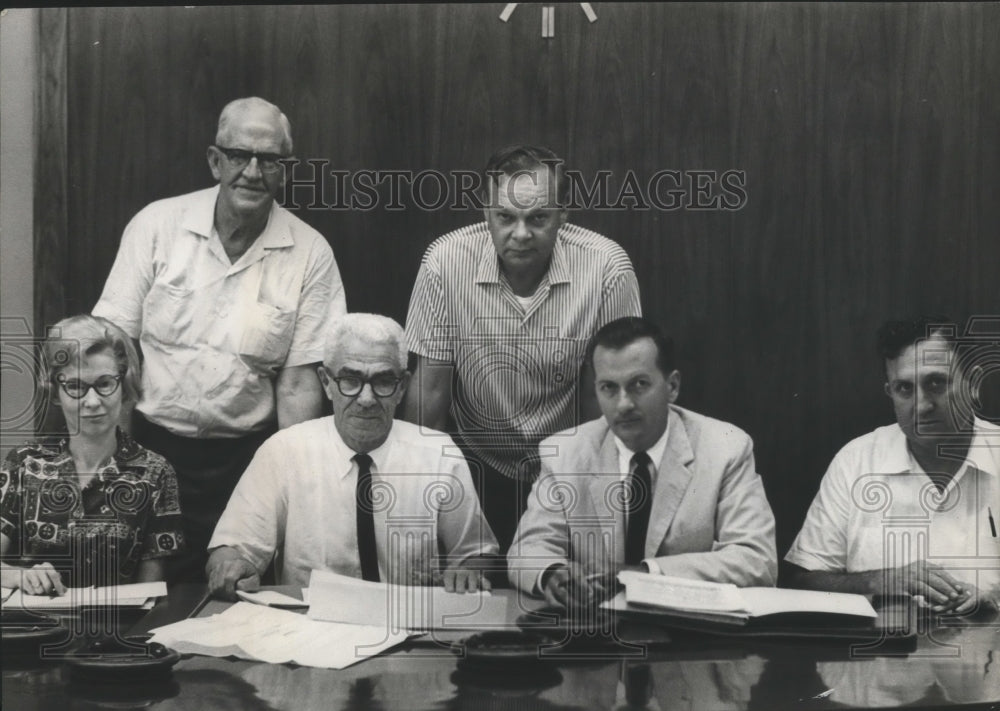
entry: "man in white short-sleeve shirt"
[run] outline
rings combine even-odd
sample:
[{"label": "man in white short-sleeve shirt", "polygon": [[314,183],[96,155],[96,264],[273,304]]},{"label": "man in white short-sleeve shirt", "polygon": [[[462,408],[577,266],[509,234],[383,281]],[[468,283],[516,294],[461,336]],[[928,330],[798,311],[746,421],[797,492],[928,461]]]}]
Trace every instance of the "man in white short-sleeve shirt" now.
[{"label": "man in white short-sleeve shirt", "polygon": [[803,587],[868,594],[909,593],[922,596],[935,610],[966,613],[982,605],[995,606],[1000,589],[1000,541],[996,527],[1000,489],[1000,428],[974,416],[972,409],[979,366],[966,364],[945,318],[887,322],[879,331],[879,350],[885,362],[886,392],[893,403],[897,424],[881,427],[848,443],[835,457],[825,475],[802,528],[784,560],[791,564],[793,584]]},{"label": "man in white short-sleeve shirt", "polygon": [[345,312],[343,286],[331,248],[321,234],[274,202],[286,179],[282,160],[291,156],[293,147],[289,121],[277,107],[257,97],[233,101],[221,111],[216,139],[206,153],[216,187],[154,202],[139,212],[126,227],[117,256],[94,312],[116,323],[139,343],[143,355],[142,392],[133,422],[133,434],[142,445],[164,455],[177,471],[189,553],[169,571],[172,580],[198,580],[203,572],[208,538],[233,488],[260,442],[276,429],[321,415],[322,390],[316,374],[331,319]]}]

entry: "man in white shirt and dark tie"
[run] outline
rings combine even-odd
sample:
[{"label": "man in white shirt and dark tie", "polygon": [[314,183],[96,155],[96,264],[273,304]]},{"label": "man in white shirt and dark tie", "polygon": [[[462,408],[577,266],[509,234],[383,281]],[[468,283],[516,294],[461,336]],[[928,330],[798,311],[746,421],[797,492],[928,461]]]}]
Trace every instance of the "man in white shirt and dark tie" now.
[{"label": "man in white shirt and dark tie", "polygon": [[482,515],[466,462],[455,445],[444,443],[440,432],[429,438],[416,425],[392,419],[410,379],[402,327],[390,318],[371,314],[348,314],[335,321],[319,376],[335,415],[305,422],[276,433],[261,446],[239,483],[211,538],[208,568],[209,590],[229,598],[238,590],[256,590],[261,575],[274,559],[279,584],[308,585],[311,569],[322,569],[369,580],[401,584],[443,584],[447,590],[472,591],[491,587],[481,571],[498,552],[496,540]]},{"label": "man in white shirt and dark tie", "polygon": [[751,437],[737,427],[673,405],[680,390],[680,372],[673,367],[673,344],[652,322],[629,316],[602,326],[590,343],[587,356],[594,369],[596,393],[603,417],[544,440],[540,445],[541,471],[508,556],[511,583],[554,604],[591,601],[606,594],[611,576],[624,569],[646,570],[652,573],[747,586],[773,586],[776,576],[775,523],[754,461]]}]

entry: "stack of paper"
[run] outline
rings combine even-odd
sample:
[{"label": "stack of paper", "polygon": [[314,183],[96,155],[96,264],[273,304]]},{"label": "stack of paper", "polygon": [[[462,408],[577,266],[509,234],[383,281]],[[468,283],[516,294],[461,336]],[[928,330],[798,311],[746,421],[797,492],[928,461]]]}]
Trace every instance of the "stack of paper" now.
[{"label": "stack of paper", "polygon": [[167,595],[167,588],[165,582],[155,582],[88,588],[69,588],[64,595],[52,597],[43,595],[34,595],[26,594],[20,589],[14,590],[4,601],[2,605],[3,609],[14,608],[21,608],[29,610],[69,610],[84,607],[103,607],[107,606],[141,608],[149,609],[155,604],[156,598]]},{"label": "stack of paper", "polygon": [[488,592],[464,593],[450,593],[438,586],[402,586],[370,582],[326,571],[312,570],[308,591],[309,609],[308,616],[313,619],[357,624],[376,625],[385,630],[401,631],[452,630],[472,630],[506,628],[509,615],[509,600],[500,596],[493,596]]},{"label": "stack of paper", "polygon": [[873,619],[878,616],[866,597],[854,594],[762,587],[738,588],[733,585],[694,580],[629,571],[624,571],[617,576],[625,586],[625,590],[604,606],[620,611],[658,609],[667,614],[738,625],[745,625],[752,619],[788,613],[813,613],[821,615],[839,615]]},{"label": "stack of paper", "polygon": [[275,664],[289,662],[312,667],[341,669],[374,655],[404,641],[409,635],[405,633],[390,634],[384,627],[320,622],[293,612],[245,602],[238,602],[224,612],[204,618],[192,618],[154,629],[151,642],[158,642],[183,654],[199,654],[218,657],[232,656]]},{"label": "stack of paper", "polygon": [[276,591],[268,590],[264,590],[251,592],[239,590],[236,590],[236,595],[242,600],[256,604],[279,608],[289,609],[308,608],[308,603]]},{"label": "stack of paper", "polygon": [[748,615],[745,601],[737,587],[731,584],[724,584],[628,571],[624,571],[617,576],[626,588],[625,595],[628,603],[639,605],[647,605],[671,609],[715,613],[721,615],[746,619]]}]

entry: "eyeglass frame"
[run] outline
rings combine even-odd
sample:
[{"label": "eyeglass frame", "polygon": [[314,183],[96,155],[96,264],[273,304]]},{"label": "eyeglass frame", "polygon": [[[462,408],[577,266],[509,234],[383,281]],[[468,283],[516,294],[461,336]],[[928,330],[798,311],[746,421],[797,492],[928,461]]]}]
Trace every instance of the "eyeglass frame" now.
[{"label": "eyeglass frame", "polygon": [[[373,378],[368,378],[355,375],[338,376],[334,376],[327,371],[330,380],[336,383],[337,389],[343,397],[358,397],[363,391],[366,384],[371,386],[371,389],[374,396],[381,399],[392,397],[397,391],[404,378],[394,375],[390,376],[394,379],[394,385],[392,390],[386,394],[381,394],[376,390]],[[344,391],[341,380],[356,380],[360,382],[360,388],[355,392],[348,393]],[[386,373],[379,373],[374,377],[381,377],[386,376]]]},{"label": "eyeglass frame", "polygon": [[84,387],[83,392],[77,396],[71,393],[68,386],[69,379],[63,373],[59,373],[53,380],[63,391],[70,398],[76,400],[83,400],[92,388],[100,397],[108,397],[114,394],[120,387],[124,378],[124,373],[114,374],[115,375],[108,374],[99,376],[98,380],[105,378],[111,378],[115,384],[113,388],[107,392],[102,392],[97,386],[97,381],[91,382],[87,382],[80,379],[74,379],[78,383]]},{"label": "eyeglass frame", "polygon": [[[273,174],[278,173],[285,166],[281,161],[291,160],[294,156],[289,156],[264,152],[256,152],[237,148],[225,147],[214,143],[210,145],[224,154],[227,160],[237,168],[243,170],[250,164],[251,160],[256,159],[258,168],[262,173]],[[245,161],[240,166],[240,161],[245,157]],[[264,167],[272,164],[272,167]]]}]

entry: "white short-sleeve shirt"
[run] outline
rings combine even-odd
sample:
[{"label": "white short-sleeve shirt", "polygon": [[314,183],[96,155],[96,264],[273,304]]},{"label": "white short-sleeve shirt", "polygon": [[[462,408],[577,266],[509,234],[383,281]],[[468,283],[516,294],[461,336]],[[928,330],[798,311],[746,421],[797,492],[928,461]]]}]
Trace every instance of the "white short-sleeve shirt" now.
[{"label": "white short-sleeve shirt", "polygon": [[268,426],[276,417],[274,382],[279,369],[321,361],[331,319],[346,312],[343,285],[331,248],[319,233],[275,203],[263,233],[235,263],[230,261],[214,228],[214,210],[219,191],[217,187],[155,202],[141,210],[125,228],[117,257],[93,314],[108,318],[140,342],[143,351],[142,396],[136,408],[149,420],[181,436],[203,438],[237,437]]},{"label": "white short-sleeve shirt", "polygon": [[1000,427],[976,419],[974,437],[961,468],[941,493],[910,455],[904,433],[897,424],[883,427],[850,442],[836,455],[826,473],[804,523],[785,560],[808,570],[853,573],[902,566],[920,559],[945,567],[955,578],[984,590],[1000,589],[1000,539],[994,535],[1000,508]]}]

